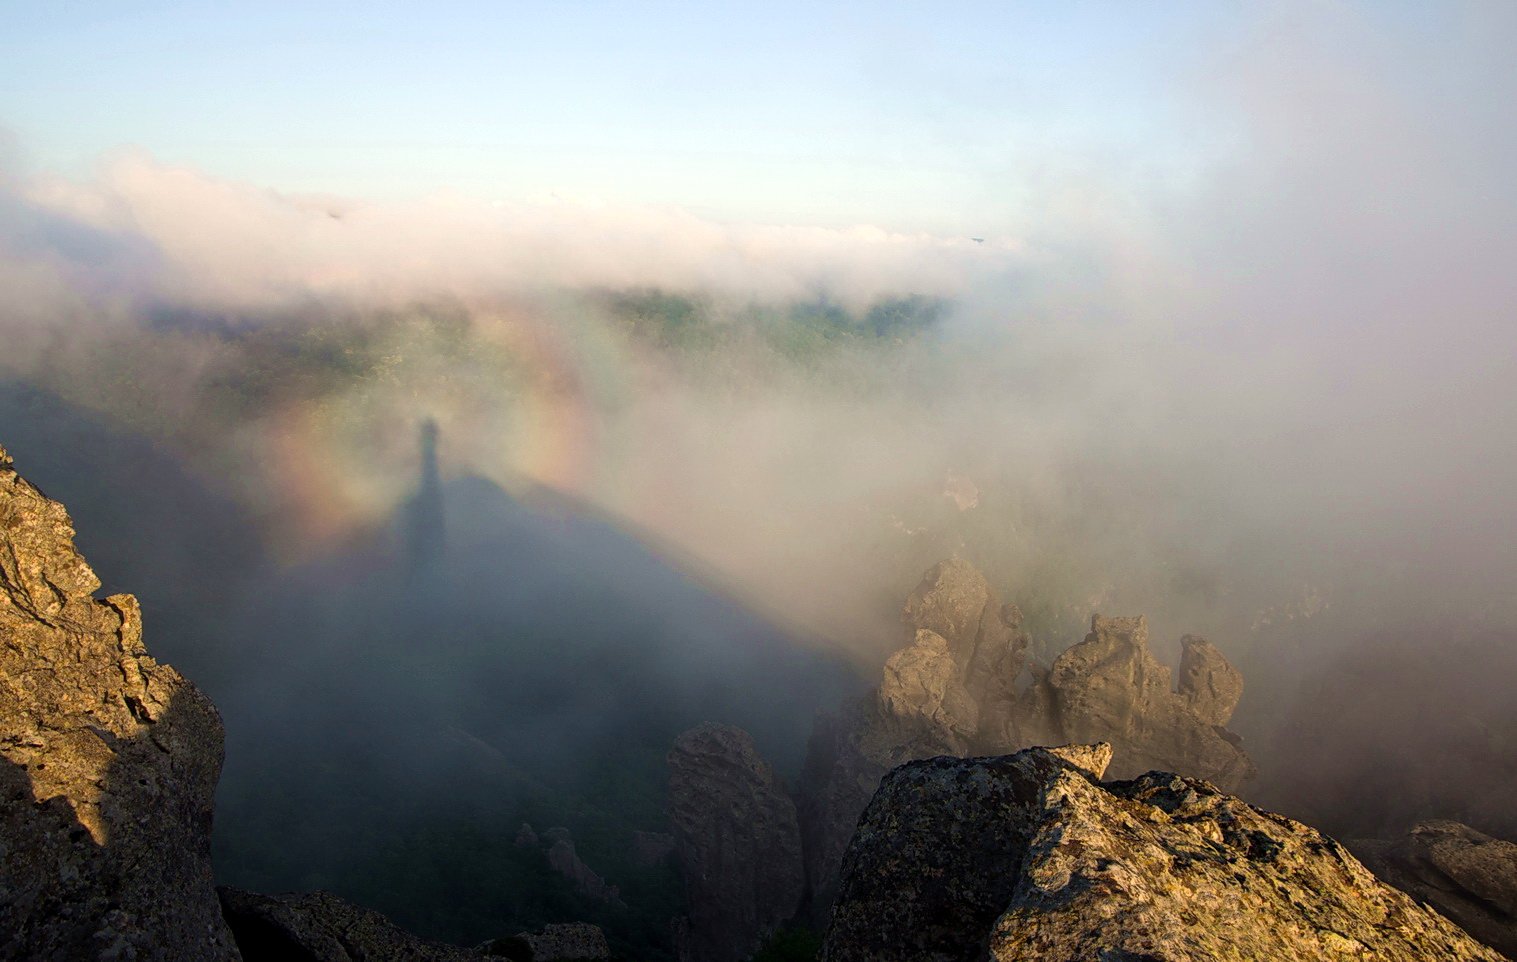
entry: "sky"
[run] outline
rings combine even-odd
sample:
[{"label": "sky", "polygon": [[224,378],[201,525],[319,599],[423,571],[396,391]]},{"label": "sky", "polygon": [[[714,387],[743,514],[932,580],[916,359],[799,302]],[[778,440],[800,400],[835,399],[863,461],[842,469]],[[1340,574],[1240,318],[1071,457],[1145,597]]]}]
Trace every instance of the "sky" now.
[{"label": "sky", "polygon": [[[33,166],[81,175],[107,153],[130,145],[213,176],[289,191],[397,199],[444,192],[506,202],[549,196],[618,204],[676,205],[706,218],[835,226],[868,223],[894,229],[979,234],[1016,231],[1051,177],[1077,177],[1082,166],[1147,180],[1183,180],[1237,134],[1228,123],[1199,115],[1192,98],[1263,22],[1279,16],[1276,5],[1083,3],[485,3],[49,3],[0,1],[0,120]],[[1411,30],[1414,18],[1377,4],[1372,30]]]},{"label": "sky", "polygon": [[[326,318],[421,304],[458,303],[552,383],[590,386],[557,407],[501,401],[472,430],[446,421],[447,379],[419,366],[454,452],[507,451],[504,462],[445,466],[559,484],[514,441],[587,425],[579,496],[689,552],[777,606],[836,611],[837,572],[859,567],[853,517],[837,509],[883,490],[935,490],[946,473],[1005,478],[1047,532],[1017,537],[1031,560],[1089,546],[1117,584],[1186,557],[1267,592],[1310,571],[1410,588],[1375,621],[1510,601],[1517,483],[1517,272],[1517,4],[1511,0],[788,4],[0,3],[0,375],[51,380],[109,415],[124,406],[92,374],[98,356],[116,373],[124,331],[147,346],[161,317]],[[861,311],[889,296],[924,295],[952,302],[941,332],[904,354],[900,370],[845,353],[835,366],[752,388],[725,407],[614,338],[563,292],[644,288],[714,296],[716,304],[836,302]],[[193,409],[199,347],[140,378],[170,413]],[[353,504],[371,505],[372,450],[356,445],[318,493],[351,487]],[[371,409],[410,450],[416,394],[399,391]],[[860,405],[845,396],[858,362],[880,394]],[[882,596],[860,576],[860,607]],[[310,450],[334,450],[314,429]],[[1158,611],[1147,597],[1122,610]]]}]

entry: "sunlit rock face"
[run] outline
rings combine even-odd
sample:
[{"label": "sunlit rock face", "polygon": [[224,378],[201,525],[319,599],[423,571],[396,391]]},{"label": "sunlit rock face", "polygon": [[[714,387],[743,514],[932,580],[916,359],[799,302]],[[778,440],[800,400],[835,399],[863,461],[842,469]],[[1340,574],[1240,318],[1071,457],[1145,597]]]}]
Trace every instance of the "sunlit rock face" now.
[{"label": "sunlit rock face", "polygon": [[139,607],[130,594],[93,599],[100,582],[73,545],[73,526],[64,508],[17,475],[8,455],[0,448],[0,753],[0,852],[0,957],[21,959],[128,958],[144,960],[233,959],[239,957],[217,906],[209,857],[213,794],[222,759],[222,725],[212,704],[169,666],[157,664],[144,650]]},{"label": "sunlit rock face", "polygon": [[1115,745],[1112,773],[1126,778],[1154,769],[1179,772],[1208,780],[1227,789],[1245,784],[1255,769],[1241,747],[1241,739],[1223,728],[1242,693],[1242,676],[1205,640],[1186,637],[1180,689],[1173,691],[1170,670],[1155,659],[1149,649],[1146,619],[1093,617],[1089,635],[1056,659],[1046,679],[1037,683],[1050,689],[1054,710],[1048,735],[1053,742],[1107,740]]},{"label": "sunlit rock face", "polygon": [[680,869],[684,879],[689,915],[679,945],[680,957],[694,962],[737,962],[750,956],[770,934],[795,917],[803,895],[804,877],[796,807],[745,731],[728,726],[704,725],[680,735],[668,757],[670,775],[668,807]]},{"label": "sunlit rock face", "polygon": [[1002,603],[979,570],[957,558],[932,567],[909,597],[901,615],[913,641],[886,661],[881,685],[869,695],[816,722],[801,783],[800,807],[813,921],[824,924],[835,891],[843,855],[860,815],[885,773],[906,762],[940,755],[964,757],[1007,754],[1032,746],[1105,740],[1113,745],[1112,772],[1129,777],[1153,769],[1181,772],[1235,790],[1255,772],[1239,738],[1224,727],[1242,695],[1242,676],[1212,644],[1190,635],[1184,639],[1179,686],[1149,650],[1146,619],[1093,617],[1090,633],[1046,668],[1028,660],[1029,638],[1016,605]]},{"label": "sunlit rock face", "polygon": [[1333,840],[1300,823],[1256,809],[1203,781],[1155,771],[1132,781],[1099,782],[1113,749],[1105,744],[1051,750],[1034,748],[1009,756],[969,759],[939,757],[910,763],[888,774],[866,810],[844,860],[840,889],[822,954],[825,962],[918,962],[923,959],[1064,962],[1105,959],[1187,962],[1216,960],[1440,959],[1497,962],[1503,958],[1436,913],[1379,881]]},{"label": "sunlit rock face", "polygon": [[1414,896],[1463,926],[1472,935],[1510,957],[1517,956],[1517,843],[1492,837],[1456,821],[1436,820],[1419,823],[1402,836],[1391,841],[1350,841],[1349,846],[1382,880]]}]

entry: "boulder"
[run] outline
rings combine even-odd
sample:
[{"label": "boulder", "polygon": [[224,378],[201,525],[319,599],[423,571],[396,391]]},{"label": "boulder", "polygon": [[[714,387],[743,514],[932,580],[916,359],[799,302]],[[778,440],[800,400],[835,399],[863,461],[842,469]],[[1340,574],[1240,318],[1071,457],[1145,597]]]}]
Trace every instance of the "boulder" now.
[{"label": "boulder", "polygon": [[531,953],[522,962],[583,962],[608,959],[611,953],[603,931],[597,926],[586,923],[569,923],[565,924],[549,924],[536,933],[521,933],[516,938],[525,944]]},{"label": "boulder", "polygon": [[729,726],[704,725],[680,735],[668,756],[669,778],[668,810],[689,908],[688,924],[680,926],[682,955],[697,962],[738,962],[752,954],[768,936],[795,917],[803,894],[804,878],[796,808],[746,732]]},{"label": "boulder", "polygon": [[1389,962],[1435,959],[1499,961],[1502,957],[1438,914],[1378,880],[1335,841],[1300,823],[1252,807],[1201,780],[1156,771],[1131,781],[1099,782],[1111,745],[1031,749],[1010,756],[970,759],[935,758],[906,764],[887,775],[868,807],[845,857],[839,893],[823,949],[824,962],[911,962],[939,960],[1074,962],[1095,959],[1191,962],[1220,959],[1277,960],[1376,959]]},{"label": "boulder", "polygon": [[399,928],[382,915],[326,893],[262,895],[223,886],[218,891],[224,913],[245,962],[475,962],[486,957],[486,952],[420,940]]},{"label": "boulder", "polygon": [[1437,909],[1486,944],[1510,956],[1517,957],[1517,843],[1491,837],[1457,821],[1436,820],[1420,823],[1399,839],[1386,842],[1350,842],[1352,849],[1380,878]]},{"label": "boulder", "polygon": [[[911,644],[889,657],[878,689],[835,714],[817,718],[800,784],[800,805],[812,923],[824,923],[835,892],[844,850],[861,814],[885,773],[904,762],[933,757],[1007,754],[1029,746],[1103,740],[1115,746],[1114,772],[1132,776],[1151,769],[1174,770],[1236,789],[1255,771],[1237,736],[1223,728],[1242,694],[1242,676],[1208,641],[1186,636],[1179,689],[1172,685],[1171,672],[1150,653],[1145,619],[1093,617],[1091,633],[1046,668],[1026,658],[1030,641],[1017,606],[1001,603],[977,569],[962,560],[949,560],[930,568],[904,605],[903,622],[914,632]],[[1016,686],[1024,670],[1032,679],[1020,692]]]},{"label": "boulder", "polygon": [[128,594],[94,598],[101,582],[73,546],[73,525],[64,508],[17,475],[5,450],[0,450],[0,777],[0,957],[22,959],[233,960],[239,955],[219,910],[210,867],[211,804],[222,761],[223,729],[214,705],[171,667],[156,663],[145,651],[138,601]]}]

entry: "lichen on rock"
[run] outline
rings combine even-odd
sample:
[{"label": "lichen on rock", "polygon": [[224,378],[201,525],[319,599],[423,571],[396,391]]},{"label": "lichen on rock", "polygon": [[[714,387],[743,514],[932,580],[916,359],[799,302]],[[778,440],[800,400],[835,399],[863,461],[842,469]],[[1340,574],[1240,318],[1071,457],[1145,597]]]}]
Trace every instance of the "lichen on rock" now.
[{"label": "lichen on rock", "polygon": [[210,864],[211,803],[222,760],[223,733],[219,716],[209,700],[169,666],[158,664],[145,652],[140,607],[130,594],[95,599],[100,582],[73,545],[73,525],[65,509],[18,475],[8,454],[0,447],[0,790],[5,800],[0,812],[0,958],[236,959],[238,955],[216,902]]},{"label": "lichen on rock", "polygon": [[1201,780],[1155,772],[1130,781],[1098,782],[1108,748],[1051,749],[1034,748],[1009,756],[969,759],[936,758],[909,763],[890,773],[869,805],[845,859],[840,889],[822,954],[825,962],[916,962],[923,959],[1064,962],[1102,958],[1178,962],[1368,959],[1397,962],[1432,959],[1498,961],[1503,958],[1437,913],[1379,881],[1338,843],[1303,824],[1257,809]]}]

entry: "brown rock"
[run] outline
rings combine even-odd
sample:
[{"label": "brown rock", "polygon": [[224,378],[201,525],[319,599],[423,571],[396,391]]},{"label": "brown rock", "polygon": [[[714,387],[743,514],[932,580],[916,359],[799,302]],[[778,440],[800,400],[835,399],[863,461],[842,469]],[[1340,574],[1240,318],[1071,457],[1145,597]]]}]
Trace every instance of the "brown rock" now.
[{"label": "brown rock", "polygon": [[1184,635],[1182,639],[1182,654],[1177,691],[1186,699],[1192,711],[1212,725],[1227,725],[1243,694],[1243,676],[1209,641],[1192,635]]},{"label": "brown rock", "polygon": [[[1065,741],[1109,740],[1115,745],[1114,774],[1127,778],[1151,770],[1179,771],[1232,789],[1243,785],[1256,771],[1237,738],[1211,719],[1230,714],[1241,688],[1241,677],[1211,645],[1193,637],[1185,649],[1191,659],[1187,690],[1172,691],[1170,670],[1158,662],[1149,651],[1145,618],[1104,618],[1096,614],[1085,640],[1064,652],[1053,664],[1048,681],[1053,691],[1058,730]],[[1220,694],[1212,694],[1211,681],[1216,681]]]},{"label": "brown rock", "polygon": [[638,830],[634,831],[632,841],[633,861],[640,867],[648,868],[666,863],[674,853],[675,843],[672,835]]},{"label": "brown rock", "polygon": [[1517,956],[1517,843],[1491,837],[1459,822],[1438,820],[1419,823],[1401,838],[1390,842],[1354,842],[1349,845],[1385,881],[1429,904],[1465,928],[1474,937],[1509,956]]},{"label": "brown rock", "polygon": [[949,644],[940,634],[926,628],[917,630],[913,644],[896,652],[887,662],[884,669],[884,680],[878,691],[879,708],[883,716],[897,720],[908,728],[922,728],[922,737],[940,740],[949,750],[966,748],[976,729],[979,708],[962,685],[959,667],[949,652]]},{"label": "brown rock", "polygon": [[[579,857],[569,829],[562,827],[554,827],[545,831],[542,839],[548,843],[546,857],[550,868],[573,883],[582,894],[616,907],[626,908],[618,887],[609,883]],[[520,830],[517,837],[519,844],[521,837]]]},{"label": "brown rock", "polygon": [[1498,961],[1502,958],[1441,916],[1377,880],[1338,844],[1305,825],[1258,810],[1202,781],[1156,772],[1130,782],[1097,783],[1109,745],[1056,750],[1030,749],[1011,756],[962,760],[935,757],[891,771],[870,803],[845,859],[841,887],[822,955],[827,962],[914,962],[922,959],[1065,962],[1101,959],[1170,962],[1366,959],[1400,962],[1431,959]]},{"label": "brown rock", "polygon": [[[1243,783],[1255,770],[1235,735],[1220,727],[1241,694],[1241,675],[1208,642],[1187,637],[1181,691],[1172,691],[1170,671],[1148,651],[1146,622],[1141,618],[1093,618],[1091,634],[1046,669],[1025,658],[1030,639],[1022,629],[1022,614],[1015,605],[1002,605],[979,572],[964,561],[944,561],[928,571],[905,605],[902,619],[916,631],[912,643],[888,659],[879,688],[869,697],[817,721],[802,776],[800,806],[813,922],[824,922],[833,897],[844,852],[858,819],[886,771],[909,761],[933,757],[1005,754],[1034,745],[1104,740],[1115,744],[1114,770],[1128,776],[1156,768],[1207,778],[1229,789]],[[1020,694],[1015,685],[1024,667],[1033,677]]]},{"label": "brown rock", "polygon": [[99,580],[73,546],[73,526],[65,510],[17,475],[6,452],[0,451],[0,810],[0,957],[21,959],[128,958],[141,960],[236,959],[238,954],[217,904],[209,858],[212,799],[222,760],[223,728],[212,704],[170,667],[158,664],[145,652],[139,606],[130,594],[94,599]]}]

